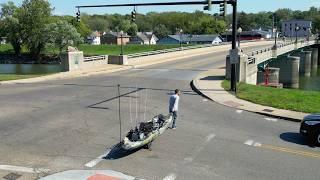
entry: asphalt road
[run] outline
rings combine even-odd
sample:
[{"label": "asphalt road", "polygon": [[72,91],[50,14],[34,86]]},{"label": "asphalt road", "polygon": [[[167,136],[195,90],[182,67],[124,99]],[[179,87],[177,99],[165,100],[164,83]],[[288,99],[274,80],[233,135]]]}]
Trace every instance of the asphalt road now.
[{"label": "asphalt road", "polygon": [[[119,72],[107,74],[63,80],[50,81],[43,83],[0,85],[0,148],[0,164],[50,169],[50,173],[73,169],[111,169],[141,178],[153,180],[164,179],[253,179],[288,179],[292,180],[311,179],[318,180],[320,176],[320,148],[310,146],[298,133],[299,123],[269,118],[264,116],[225,107],[205,99],[191,90],[190,83],[191,79],[202,71],[215,68],[223,68],[226,51],[220,51],[205,55]],[[178,87],[182,92],[179,115],[176,130],[168,130],[153,143],[152,151],[144,149],[126,154],[111,148],[119,142],[119,132],[117,84],[121,84],[121,97],[122,137],[132,127],[141,120],[148,119],[159,113],[167,113],[168,96]],[[261,48],[261,45],[244,49],[245,51]],[[109,155],[105,159],[101,159],[105,153]],[[144,113],[146,101],[147,107],[146,115]]]}]

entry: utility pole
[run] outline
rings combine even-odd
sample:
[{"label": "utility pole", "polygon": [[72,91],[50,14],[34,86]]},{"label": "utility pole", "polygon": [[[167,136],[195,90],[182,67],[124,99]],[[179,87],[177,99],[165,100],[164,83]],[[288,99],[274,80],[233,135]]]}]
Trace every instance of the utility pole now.
[{"label": "utility pole", "polygon": [[231,91],[237,92],[237,84],[236,86],[237,80],[236,69],[239,62],[239,51],[236,46],[237,28],[237,0],[231,0],[233,8],[233,12],[232,31],[232,48],[230,52],[230,56],[231,72]]}]

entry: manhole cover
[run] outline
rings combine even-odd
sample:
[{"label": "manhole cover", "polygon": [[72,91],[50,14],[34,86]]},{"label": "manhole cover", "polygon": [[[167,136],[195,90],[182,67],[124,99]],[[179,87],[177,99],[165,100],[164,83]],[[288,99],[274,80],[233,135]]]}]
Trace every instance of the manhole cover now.
[{"label": "manhole cover", "polygon": [[273,112],[275,110],[265,109],[261,111],[269,112]]},{"label": "manhole cover", "polygon": [[14,173],[9,173],[11,174],[8,174],[2,178],[9,180],[15,180],[21,177],[22,175]]}]

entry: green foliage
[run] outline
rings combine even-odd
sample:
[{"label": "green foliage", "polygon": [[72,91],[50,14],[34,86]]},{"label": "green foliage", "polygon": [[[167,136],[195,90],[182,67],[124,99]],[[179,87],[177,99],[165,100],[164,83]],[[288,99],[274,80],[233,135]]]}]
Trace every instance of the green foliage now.
[{"label": "green foliage", "polygon": [[46,75],[47,74],[42,74],[28,75],[24,75],[8,74],[0,74],[0,81],[7,81],[11,80],[24,79],[38,77]]},{"label": "green foliage", "polygon": [[[105,54],[112,55],[119,55],[120,53],[120,49],[121,47],[117,45],[95,45],[81,44],[83,45],[79,45],[79,50],[83,51],[85,56],[100,55],[107,55]],[[173,48],[179,47],[179,45],[136,45],[130,44],[132,45],[125,45],[124,48],[124,54],[129,54],[141,52],[153,51],[157,50]]]},{"label": "green foliage", "polygon": [[9,41],[12,45],[16,55],[20,55],[21,51],[22,41],[21,37],[22,35],[22,27],[17,16],[17,9],[18,9],[14,4],[14,3],[10,1],[6,4],[1,4],[1,17],[0,15],[1,21],[1,30],[0,34],[3,36],[7,37],[8,43]]},{"label": "green foliage", "polygon": [[170,33],[170,32],[165,25],[161,24],[160,24],[154,28],[153,33],[160,39],[161,39],[169,35]]},{"label": "green foliage", "polygon": [[80,34],[77,31],[77,29],[66,21],[61,21],[61,20],[54,23],[52,23],[48,25],[48,35],[50,38],[48,42],[50,43],[54,46],[59,49],[60,55],[62,51],[62,50],[68,46],[69,45],[76,45],[82,43],[83,43],[83,39],[82,39]]},{"label": "green foliage", "polygon": [[24,0],[21,7],[18,11],[18,15],[19,23],[21,26],[22,39],[30,51],[31,54],[35,59],[39,60],[39,56],[41,52],[44,48],[49,36],[48,35],[48,30],[47,25],[50,21],[51,13],[52,9],[50,7],[50,3],[46,0]]},{"label": "green foliage", "polygon": [[[268,87],[250,85],[239,82],[237,90],[237,97],[251,102],[259,104],[273,107],[283,109],[309,113],[318,113],[320,108],[320,92],[314,91],[307,91],[291,89],[280,89]],[[221,84],[226,90],[230,90],[230,81],[225,81]]]},{"label": "green foliage", "polygon": [[129,34],[127,35],[134,36],[136,35],[138,31],[138,27],[135,23],[131,23],[130,27],[127,32]]}]

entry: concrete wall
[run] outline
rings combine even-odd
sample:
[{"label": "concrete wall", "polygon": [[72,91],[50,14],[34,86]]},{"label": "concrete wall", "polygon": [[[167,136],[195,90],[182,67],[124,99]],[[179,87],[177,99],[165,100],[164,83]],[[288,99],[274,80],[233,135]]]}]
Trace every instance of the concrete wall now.
[{"label": "concrete wall", "polygon": [[70,52],[63,54],[62,59],[62,70],[65,71],[72,71],[90,68],[105,64],[108,64],[108,56],[102,56],[96,57],[98,56],[88,58],[84,58],[83,53],[84,52],[78,51],[76,52]]}]

